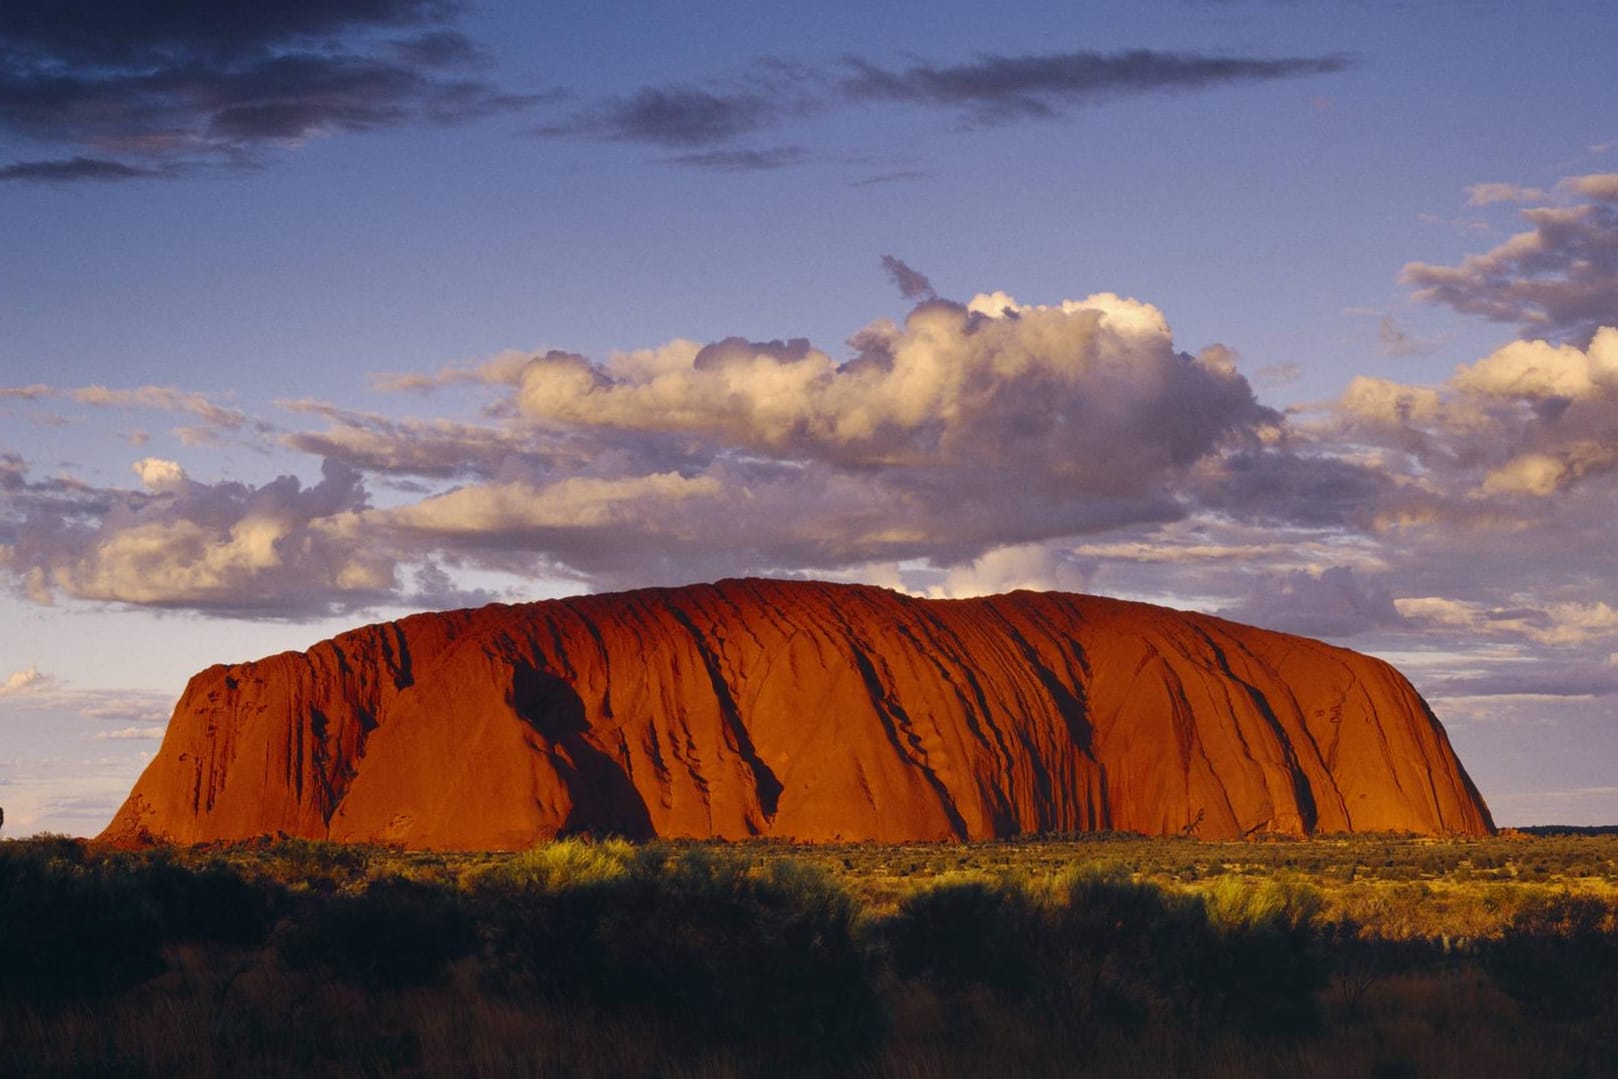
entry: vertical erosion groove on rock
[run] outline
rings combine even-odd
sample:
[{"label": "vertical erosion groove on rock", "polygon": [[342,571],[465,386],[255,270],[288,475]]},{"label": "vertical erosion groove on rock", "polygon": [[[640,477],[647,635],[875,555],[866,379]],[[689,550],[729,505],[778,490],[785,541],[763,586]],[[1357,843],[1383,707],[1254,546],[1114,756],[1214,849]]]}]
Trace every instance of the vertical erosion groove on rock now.
[{"label": "vertical erosion groove on rock", "polygon": [[1388,664],[1341,648],[1189,613],[1089,596],[1022,592],[969,600],[924,600],[869,586],[766,580],[726,582],[422,615],[348,632],[309,650],[199,672],[180,699],[162,747],[105,833],[106,839],[190,842],[278,834],[434,848],[516,848],[561,834],[884,841],[960,839],[1106,829],[1213,837],[1377,831],[1478,834],[1493,830],[1487,810],[1426,703]]}]

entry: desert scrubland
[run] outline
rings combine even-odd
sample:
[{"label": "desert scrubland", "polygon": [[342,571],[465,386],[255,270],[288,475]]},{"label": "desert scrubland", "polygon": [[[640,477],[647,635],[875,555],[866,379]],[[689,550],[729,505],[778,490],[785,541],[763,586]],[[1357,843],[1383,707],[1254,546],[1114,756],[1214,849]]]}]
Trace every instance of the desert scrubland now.
[{"label": "desert scrubland", "polygon": [[1551,1076],[1612,1074],[1618,1053],[1618,835],[1557,833],[1457,840],[1383,836],[1230,842],[1101,835],[965,844],[810,846],[562,840],[516,854],[426,853],[295,840],[122,852],[54,836],[0,843],[0,1067],[5,1076],[381,1076],[838,1075]]}]

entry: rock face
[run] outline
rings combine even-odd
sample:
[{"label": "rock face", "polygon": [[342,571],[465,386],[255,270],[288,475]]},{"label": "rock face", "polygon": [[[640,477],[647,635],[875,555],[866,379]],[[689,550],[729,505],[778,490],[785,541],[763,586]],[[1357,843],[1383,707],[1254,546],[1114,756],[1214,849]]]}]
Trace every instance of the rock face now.
[{"label": "rock face", "polygon": [[1493,830],[1490,815],[1425,702],[1389,664],[1323,643],[1158,607],[1079,595],[1022,592],[965,601],[920,600],[875,587],[763,580],[736,581],[421,615],[350,631],[308,650],[199,672],[180,699],[160,751],[102,837],[190,842],[276,834],[432,848],[511,849],[571,831],[644,836],[906,841],[1108,829],[1208,837],[1384,830],[1477,834]]}]

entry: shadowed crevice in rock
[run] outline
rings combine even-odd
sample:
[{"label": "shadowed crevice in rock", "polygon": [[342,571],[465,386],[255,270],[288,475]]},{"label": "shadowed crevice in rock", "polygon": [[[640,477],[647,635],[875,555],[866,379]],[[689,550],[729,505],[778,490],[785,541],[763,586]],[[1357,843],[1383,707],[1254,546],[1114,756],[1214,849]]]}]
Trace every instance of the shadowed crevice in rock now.
[{"label": "shadowed crevice in rock", "polygon": [[613,835],[636,839],[649,838],[655,835],[646,806],[621,764],[585,738],[590,729],[582,701],[567,681],[523,663],[513,668],[512,703],[517,715],[550,744],[557,758],[556,764],[573,806],[557,831],[559,835],[588,833],[603,837]]},{"label": "shadowed crevice in rock", "polygon": [[751,771],[759,804],[766,820],[774,819],[783,787],[773,772],[759,757],[740,715],[715,653],[709,646],[706,638],[687,615],[675,610],[674,617],[691,636],[712,684],[715,699],[733,749]]},{"label": "shadowed crevice in rock", "polygon": [[[1292,788],[1293,801],[1300,819],[1303,833],[1313,834],[1317,828],[1318,814],[1314,792],[1306,775],[1299,763],[1296,746],[1288,731],[1280,721],[1263,691],[1235,673],[1224,649],[1211,633],[1202,630],[1199,634],[1220,670],[1226,674],[1234,684],[1247,694],[1256,713],[1263,719],[1276,743],[1283,748],[1283,757]],[[1261,830],[1266,822],[1255,822],[1247,834]]]},{"label": "shadowed crevice in rock", "polygon": [[898,754],[915,767],[936,795],[939,807],[948,819],[954,838],[967,839],[971,833],[956,806],[948,789],[929,765],[909,717],[904,710],[888,693],[870,658],[863,651],[855,651],[853,657],[860,675],[866,686],[873,712],[881,722],[888,741]]}]

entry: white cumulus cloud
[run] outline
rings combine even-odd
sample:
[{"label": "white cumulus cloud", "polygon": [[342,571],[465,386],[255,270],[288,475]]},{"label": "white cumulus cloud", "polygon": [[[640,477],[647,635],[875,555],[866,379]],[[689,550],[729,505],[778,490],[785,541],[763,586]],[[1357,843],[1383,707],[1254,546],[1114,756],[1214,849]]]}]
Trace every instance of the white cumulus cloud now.
[{"label": "white cumulus cloud", "polygon": [[41,672],[35,664],[11,673],[0,686],[0,696],[16,695],[41,690],[53,683],[54,679],[51,675]]}]

